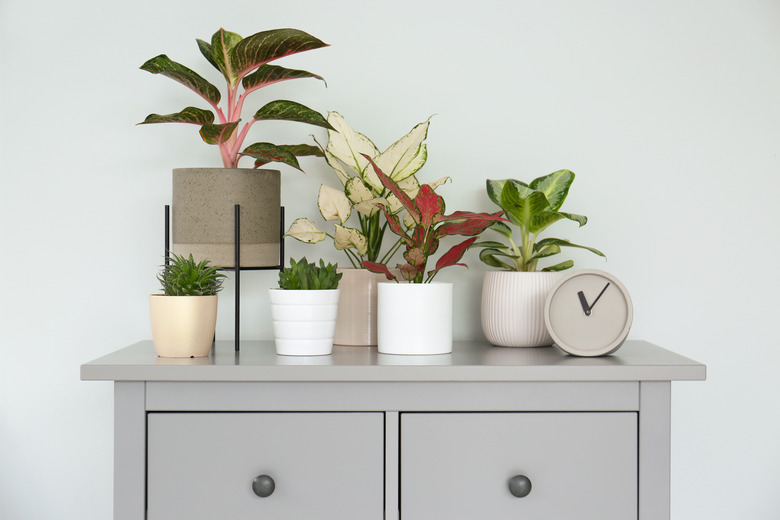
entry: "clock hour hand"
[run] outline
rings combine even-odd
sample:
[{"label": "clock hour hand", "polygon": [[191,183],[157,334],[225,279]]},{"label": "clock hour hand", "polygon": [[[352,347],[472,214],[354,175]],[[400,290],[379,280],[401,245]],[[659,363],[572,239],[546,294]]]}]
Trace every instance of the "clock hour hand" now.
[{"label": "clock hour hand", "polygon": [[583,292],[579,290],[578,295],[579,299],[584,312],[586,316],[590,316],[591,312],[591,308],[587,302]]}]

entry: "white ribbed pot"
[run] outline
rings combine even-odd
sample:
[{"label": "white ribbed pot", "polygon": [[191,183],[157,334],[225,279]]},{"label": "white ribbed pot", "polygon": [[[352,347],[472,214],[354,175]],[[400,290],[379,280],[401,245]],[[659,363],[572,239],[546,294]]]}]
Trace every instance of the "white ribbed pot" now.
[{"label": "white ribbed pot", "polygon": [[339,282],[340,296],[334,339],[334,343],[339,345],[360,346],[372,346],[377,345],[377,284],[387,280],[384,274],[371,272],[365,269],[341,268],[336,271],[343,275]]},{"label": "white ribbed pot", "polygon": [[176,357],[183,358],[208,356],[213,342],[216,324],[218,296],[171,296],[160,294],[150,295],[149,303],[151,328],[154,346],[158,356],[163,357]]},{"label": "white ribbed pot", "polygon": [[328,355],[332,353],[333,343],[340,289],[324,290],[287,290],[274,288],[269,290],[276,351],[278,355],[308,356]]},{"label": "white ribbed pot", "polygon": [[535,347],[552,345],[553,341],[547,330],[544,320],[544,302],[550,290],[564,274],[560,272],[535,272],[489,271],[484,274],[481,305],[481,322],[483,332],[490,343],[497,346],[516,347]]},{"label": "white ribbed pot", "polygon": [[197,262],[206,258],[214,265],[225,267],[235,267],[235,204],[240,205],[240,235],[241,257],[240,262],[242,267],[262,267],[279,265],[281,226],[281,185],[280,172],[276,170],[232,168],[178,168],[173,170],[172,201],[172,252],[186,257],[191,253]]},{"label": "white ribbed pot", "polygon": [[424,284],[384,282],[378,284],[378,321],[377,340],[378,352],[384,354],[421,355],[446,354],[452,352],[453,300],[453,283],[428,283]]}]

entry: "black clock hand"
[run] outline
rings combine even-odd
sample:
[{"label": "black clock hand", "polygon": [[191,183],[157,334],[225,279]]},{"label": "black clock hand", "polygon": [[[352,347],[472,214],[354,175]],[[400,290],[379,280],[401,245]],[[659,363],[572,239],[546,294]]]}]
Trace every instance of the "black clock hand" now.
[{"label": "black clock hand", "polygon": [[[592,311],[593,308],[599,300],[609,286],[611,284],[608,282],[594,301],[590,306],[588,309]],[[589,312],[588,315],[590,314]]]},{"label": "black clock hand", "polygon": [[579,290],[578,295],[579,299],[584,312],[586,316],[590,316],[591,313],[590,308],[591,308],[588,304],[583,292]]}]

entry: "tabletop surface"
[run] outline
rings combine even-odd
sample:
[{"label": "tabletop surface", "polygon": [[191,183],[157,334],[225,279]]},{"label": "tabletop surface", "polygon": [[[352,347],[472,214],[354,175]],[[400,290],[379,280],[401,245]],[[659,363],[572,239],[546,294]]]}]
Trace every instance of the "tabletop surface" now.
[{"label": "tabletop surface", "polygon": [[707,368],[702,364],[645,341],[629,340],[613,355],[591,358],[570,356],[556,347],[520,348],[495,347],[484,341],[455,341],[451,355],[410,356],[379,354],[376,347],[334,346],[332,356],[278,356],[271,341],[242,341],[237,353],[232,341],[218,341],[208,358],[161,358],[156,356],[152,342],[147,340],[126,347],[87,363],[81,366],[81,380],[132,381],[264,381],[290,382],[311,381],[349,382],[458,381],[657,381],[705,380]]}]

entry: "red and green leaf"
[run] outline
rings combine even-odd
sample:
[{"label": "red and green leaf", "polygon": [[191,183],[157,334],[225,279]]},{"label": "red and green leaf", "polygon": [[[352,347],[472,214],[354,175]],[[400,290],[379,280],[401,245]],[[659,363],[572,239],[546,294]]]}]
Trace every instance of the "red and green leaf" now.
[{"label": "red and green leaf", "polygon": [[426,255],[420,247],[413,247],[405,252],[403,256],[407,261],[411,265],[417,267],[424,265],[426,262],[428,255]]},{"label": "red and green leaf", "polygon": [[402,265],[399,264],[398,267],[401,272],[403,278],[412,283],[421,273],[422,266],[413,266],[407,263]]},{"label": "red and green leaf", "polygon": [[220,102],[221,96],[219,89],[195,72],[185,66],[178,63],[170,59],[165,54],[161,54],[145,62],[140,68],[154,74],[160,74],[176,81],[189,88],[208,101],[210,104],[215,105]]},{"label": "red and green leaf", "polygon": [[279,120],[300,122],[322,127],[328,129],[334,129],[323,115],[299,103],[286,100],[276,100],[265,105],[256,112],[254,116],[254,120]]},{"label": "red and green leaf", "polygon": [[463,263],[458,263],[467,249],[477,240],[477,237],[472,237],[461,243],[455,246],[454,246],[437,261],[435,269],[428,273],[429,277],[435,276],[438,271],[446,267],[457,265],[467,267],[467,265]]},{"label": "red and green leaf", "polygon": [[315,78],[325,82],[324,78],[318,75],[302,70],[295,70],[273,65],[263,65],[251,74],[243,78],[242,85],[245,90],[245,94],[270,85],[276,83],[293,79],[308,78]]},{"label": "red and green leaf", "polygon": [[[304,144],[300,144],[296,145],[276,145],[277,147],[290,152],[296,157],[309,156],[314,156],[321,157],[324,155],[321,149],[315,146]],[[256,158],[254,167],[257,168],[273,161],[266,155]]]},{"label": "red and green leaf", "polygon": [[204,141],[209,144],[220,145],[229,140],[234,133],[240,121],[234,121],[234,122],[223,124],[205,124],[201,127],[200,134]]},{"label": "red and green leaf", "polygon": [[435,222],[441,222],[453,220],[457,220],[467,218],[478,218],[493,221],[503,221],[508,222],[509,220],[503,217],[503,211],[492,213],[478,213],[466,211],[457,211],[447,215],[443,215],[437,218]]},{"label": "red and green leaf", "polygon": [[478,235],[493,224],[491,221],[477,218],[473,218],[458,222],[447,223],[437,228],[437,234],[441,236],[450,235],[473,236]]},{"label": "red and green leaf", "polygon": [[388,280],[396,280],[396,276],[390,272],[389,268],[385,265],[367,261],[364,261],[360,264],[369,271],[376,273],[384,274]]},{"label": "red and green leaf", "polygon": [[418,209],[420,214],[420,227],[427,230],[432,226],[436,218],[444,213],[445,207],[443,198],[435,193],[429,185],[423,184],[420,188],[413,202]]},{"label": "red and green leaf", "polygon": [[233,47],[230,57],[230,63],[237,79],[242,78],[262,65],[286,56],[323,47],[328,45],[315,37],[303,31],[288,28],[286,29],[277,29],[260,32],[245,38]]},{"label": "red and green leaf", "polygon": [[138,124],[164,123],[171,122],[185,123],[201,125],[213,123],[215,116],[211,111],[202,109],[195,107],[187,107],[178,113],[162,115],[156,114],[151,114],[146,117],[144,121]]},{"label": "red and green leaf", "polygon": [[399,186],[393,179],[383,173],[379,167],[375,164],[371,157],[365,154],[362,154],[369,162],[385,188],[386,188],[397,197],[403,207],[405,208],[416,224],[420,225],[421,219],[419,209],[414,204],[412,200]]},{"label": "red and green leaf", "polygon": [[252,144],[243,150],[240,155],[252,157],[256,159],[255,167],[272,162],[281,162],[302,171],[295,154],[284,147],[270,143],[264,142]]}]

